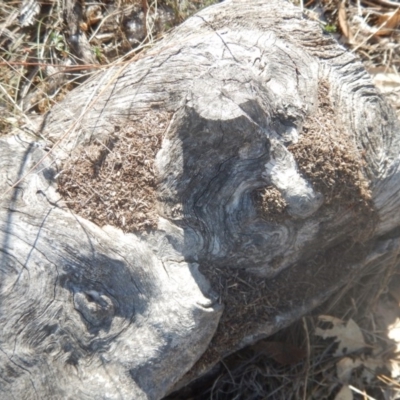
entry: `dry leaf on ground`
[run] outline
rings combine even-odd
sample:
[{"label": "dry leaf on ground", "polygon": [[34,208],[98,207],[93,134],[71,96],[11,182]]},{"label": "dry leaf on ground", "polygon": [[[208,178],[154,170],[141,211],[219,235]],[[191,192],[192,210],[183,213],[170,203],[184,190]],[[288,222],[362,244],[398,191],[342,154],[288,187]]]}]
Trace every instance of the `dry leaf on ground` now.
[{"label": "dry leaf on ground", "polygon": [[359,376],[363,381],[369,383],[375,378],[377,373],[379,369],[383,369],[387,366],[390,370],[390,365],[381,358],[376,358],[370,357],[366,358],[360,357],[353,359],[349,357],[345,357],[337,362],[336,366],[337,376],[340,382],[344,384],[348,384],[352,377],[353,372],[358,368],[362,368],[362,372]]},{"label": "dry leaf on ground", "polygon": [[344,385],[341,389],[337,394],[334,399],[335,400],[353,400],[353,394],[351,390],[348,385]]},{"label": "dry leaf on ground", "polygon": [[397,29],[400,24],[400,8],[398,8],[398,9],[392,12],[385,13],[379,16],[377,20],[377,25],[379,28],[375,34],[377,36],[387,36],[392,34],[395,29]]},{"label": "dry leaf on ground", "polygon": [[400,90],[400,75],[396,73],[392,72],[386,72],[384,68],[379,68],[369,71],[372,77],[374,83],[379,89],[382,93],[386,93],[397,90]]},{"label": "dry leaf on ground", "polygon": [[317,327],[314,334],[321,337],[324,339],[337,337],[335,338],[338,343],[338,347],[334,355],[339,356],[355,352],[365,347],[366,346],[362,332],[356,323],[351,318],[346,324],[343,320],[330,316],[323,315],[318,317],[320,322],[329,322],[333,324],[333,328],[324,329]]}]

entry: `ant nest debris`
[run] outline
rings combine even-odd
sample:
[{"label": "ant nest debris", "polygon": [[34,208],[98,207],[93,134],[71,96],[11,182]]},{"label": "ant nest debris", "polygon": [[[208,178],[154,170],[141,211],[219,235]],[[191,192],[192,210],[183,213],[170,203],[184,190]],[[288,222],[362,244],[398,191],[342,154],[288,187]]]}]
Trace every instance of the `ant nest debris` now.
[{"label": "ant nest debris", "polygon": [[373,210],[369,183],[363,172],[363,162],[354,140],[337,121],[329,96],[329,84],[325,81],[321,81],[319,87],[318,96],[319,106],[315,113],[306,120],[303,127],[303,133],[296,144],[292,144],[289,148],[297,162],[299,168],[315,189],[324,195],[326,205],[338,205],[348,208],[355,208],[359,211],[369,212]]},{"label": "ant nest debris", "polygon": [[123,128],[116,127],[116,131],[106,144],[96,140],[88,146],[76,150],[63,166],[63,171],[58,180],[58,189],[69,208],[79,215],[101,226],[110,225],[120,228],[126,232],[144,231],[156,228],[158,218],[157,209],[157,189],[156,174],[154,162],[157,153],[161,146],[162,137],[170,121],[170,114],[154,111],[132,120]]},{"label": "ant nest debris", "polygon": [[[353,138],[338,122],[329,97],[329,84],[325,81],[321,81],[318,90],[318,99],[319,105],[314,114],[309,116],[304,123],[302,133],[297,144],[291,144],[288,148],[294,157],[301,173],[311,184],[315,190],[323,194],[325,206],[331,206],[354,210],[362,219],[369,218],[373,212],[373,207],[369,183],[363,172],[363,161]],[[272,186],[255,191],[255,201],[260,214],[264,219],[278,223],[288,217],[287,205],[279,190]]]},{"label": "ant nest debris", "polygon": [[275,222],[279,222],[287,217],[287,204],[281,193],[278,189],[273,186],[269,186],[255,191],[255,200],[257,207],[260,212],[262,217],[267,220]]}]

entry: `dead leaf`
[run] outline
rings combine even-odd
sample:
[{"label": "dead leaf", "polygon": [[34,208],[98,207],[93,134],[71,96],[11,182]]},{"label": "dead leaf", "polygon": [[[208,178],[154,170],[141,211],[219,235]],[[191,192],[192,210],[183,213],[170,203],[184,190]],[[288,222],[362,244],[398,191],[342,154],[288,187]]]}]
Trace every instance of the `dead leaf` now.
[{"label": "dead leaf", "polygon": [[354,360],[349,357],[344,357],[336,363],[336,368],[337,376],[340,382],[344,384],[345,384],[349,383],[352,375],[352,372],[363,364],[361,360],[360,359],[356,359]]},{"label": "dead leaf", "polygon": [[352,353],[366,347],[365,341],[361,331],[357,324],[351,319],[346,323],[340,319],[330,316],[319,316],[318,319],[322,322],[329,322],[333,324],[333,327],[329,329],[324,329],[317,327],[314,334],[321,337],[324,339],[336,337],[336,341],[338,342],[338,348],[334,355],[339,356]]},{"label": "dead leaf", "polygon": [[[381,72],[377,72],[379,73],[372,74],[372,78],[375,85],[379,88],[382,93],[387,93],[395,91],[400,89],[400,76],[395,73],[385,72],[387,73]],[[398,289],[393,291],[390,287],[390,294],[395,298],[398,303],[400,303],[400,295]]]},{"label": "dead leaf", "polygon": [[385,297],[387,298],[382,298],[376,303],[374,311],[374,315],[377,326],[379,330],[386,333],[387,338],[391,339],[393,345],[396,345],[396,352],[400,352],[400,308],[397,300],[392,299]]},{"label": "dead leaf", "polygon": [[398,352],[400,352],[400,319],[398,318],[396,318],[396,319],[392,324],[388,326],[388,335],[387,335],[389,339],[396,343],[397,351]]},{"label": "dead leaf", "polygon": [[382,369],[386,367],[388,367],[388,363],[386,362],[381,358],[376,358],[370,357],[362,361],[362,363],[364,367],[361,377],[365,382],[370,383],[377,375],[377,373],[378,369]]},{"label": "dead leaf", "polygon": [[348,385],[344,385],[341,389],[337,394],[334,399],[335,400],[353,400],[353,395],[351,390]]},{"label": "dead leaf", "polygon": [[400,25],[400,8],[392,12],[385,13],[379,16],[377,20],[377,24],[379,28],[375,34],[377,36],[387,36],[392,34],[395,29]]},{"label": "dead leaf", "polygon": [[[398,305],[400,306],[400,274],[396,274],[391,277],[389,284],[389,292],[391,296],[395,299],[396,299]],[[388,79],[392,85],[393,87],[395,84],[397,89],[400,88],[400,75],[396,74],[392,73],[394,74],[386,74],[389,75]]]},{"label": "dead leaf", "polygon": [[398,361],[394,360],[389,360],[386,364],[386,366],[390,372],[391,378],[399,378],[400,376],[400,366]]},{"label": "dead leaf", "polygon": [[336,363],[336,371],[338,379],[342,384],[349,384],[352,377],[353,371],[358,368],[362,367],[361,373],[359,376],[363,382],[371,383],[373,379],[377,377],[379,370],[383,370],[385,367],[391,372],[391,364],[385,361],[381,358],[370,357],[366,358],[361,357],[353,359],[349,357],[345,357]]},{"label": "dead leaf", "polygon": [[284,342],[266,341],[260,341],[250,347],[256,352],[262,353],[269,357],[273,359],[277,362],[282,365],[293,365],[298,363],[302,361],[306,356],[306,351],[298,347]]}]

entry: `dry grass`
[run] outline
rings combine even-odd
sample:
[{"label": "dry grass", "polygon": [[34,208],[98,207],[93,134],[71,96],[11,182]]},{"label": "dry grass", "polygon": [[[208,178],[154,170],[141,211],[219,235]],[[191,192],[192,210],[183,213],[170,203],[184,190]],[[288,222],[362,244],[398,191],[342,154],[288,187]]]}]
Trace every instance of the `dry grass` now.
[{"label": "dry grass", "polygon": [[[161,39],[164,33],[203,7],[216,2],[218,0],[195,0],[184,4],[176,0],[130,0],[114,2],[103,0],[88,3],[69,0],[62,2],[43,2],[31,0],[29,10],[22,6],[24,1],[0,1],[0,134],[6,134],[16,127],[30,126],[30,119],[36,115],[45,113],[64,98],[67,93],[85,80],[93,73],[112,64],[128,60]],[[68,12],[67,4],[75,4],[72,12]],[[76,41],[77,33],[81,39]]]},{"label": "dry grass", "polygon": [[400,89],[399,78],[400,56],[400,14],[398,1],[381,0],[291,0],[298,4],[302,1],[306,7],[305,12],[311,18],[319,21],[324,31],[334,35],[336,39],[359,57],[377,85],[380,85],[377,79],[383,74],[391,77],[380,87],[388,100],[394,107],[400,118]]}]

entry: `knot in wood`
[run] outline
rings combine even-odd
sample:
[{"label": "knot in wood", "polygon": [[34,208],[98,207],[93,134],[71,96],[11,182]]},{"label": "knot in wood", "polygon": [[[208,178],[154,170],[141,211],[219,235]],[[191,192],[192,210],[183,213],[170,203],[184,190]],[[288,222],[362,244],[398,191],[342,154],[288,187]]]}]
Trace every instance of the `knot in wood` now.
[{"label": "knot in wood", "polygon": [[114,307],[113,303],[109,297],[94,290],[91,290],[86,292],[78,292],[74,294],[74,305],[76,310],[81,313],[82,317],[90,324],[94,326],[100,326],[114,315]]}]

